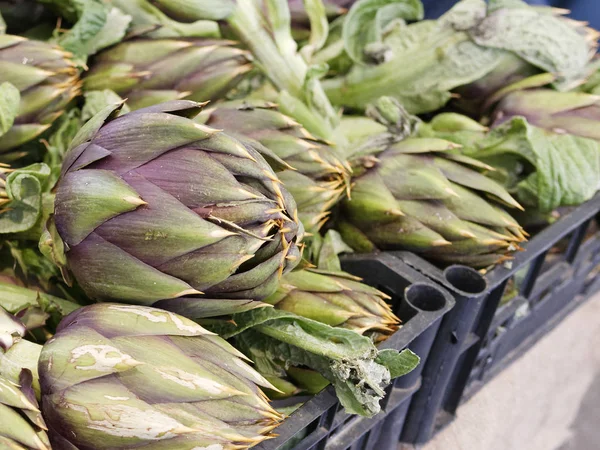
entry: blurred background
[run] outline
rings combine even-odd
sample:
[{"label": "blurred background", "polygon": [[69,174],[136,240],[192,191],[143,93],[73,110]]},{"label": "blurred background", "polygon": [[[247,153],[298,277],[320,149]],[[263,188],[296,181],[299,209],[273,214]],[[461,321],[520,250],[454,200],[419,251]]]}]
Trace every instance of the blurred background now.
[{"label": "blurred background", "polygon": [[[597,0],[526,0],[528,4],[537,5],[546,5],[561,8],[571,9],[571,17],[578,20],[587,21],[593,28],[600,29],[600,2]],[[456,3],[456,0],[423,0],[424,5],[427,18],[436,18],[438,17]]]}]

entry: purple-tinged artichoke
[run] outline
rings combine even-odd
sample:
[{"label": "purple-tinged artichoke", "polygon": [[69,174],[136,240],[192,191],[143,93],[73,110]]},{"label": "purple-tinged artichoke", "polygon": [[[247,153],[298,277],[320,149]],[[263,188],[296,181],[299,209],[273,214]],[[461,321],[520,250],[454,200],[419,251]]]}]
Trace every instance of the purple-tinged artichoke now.
[{"label": "purple-tinged artichoke", "polygon": [[36,390],[39,395],[39,383],[37,375],[37,362],[42,346],[21,339],[28,329],[20,320],[5,309],[7,299],[0,299],[0,449],[19,449],[50,450],[50,442],[46,433],[47,429],[36,398]]},{"label": "purple-tinged artichoke", "polygon": [[43,412],[47,423],[51,442],[55,448],[87,450],[144,448],[149,450],[166,449],[190,450],[200,448],[231,450],[248,448],[268,438],[283,416],[271,408],[259,386],[273,388],[270,384],[244,361],[245,357],[224,340],[184,317],[156,308],[106,303],[82,308],[63,319],[54,338],[42,348],[39,365]]},{"label": "purple-tinged artichoke", "polygon": [[510,120],[516,116],[521,116],[526,118],[529,124],[560,134],[570,134],[600,140],[600,96],[579,92],[560,92],[550,89],[533,89],[529,90],[518,90],[507,94],[498,104],[493,115],[493,128]]},{"label": "purple-tinged artichoke", "polygon": [[0,35],[0,83],[8,82],[20,91],[20,105],[12,127],[0,139],[0,154],[9,151],[34,139],[46,130],[63,113],[66,105],[81,92],[77,66],[71,59],[72,55],[55,45],[11,35]]},{"label": "purple-tinged artichoke", "polygon": [[200,114],[196,120],[216,128],[243,138],[249,138],[259,142],[288,164],[293,170],[284,167],[278,174],[285,187],[292,194],[298,205],[299,217],[307,230],[316,231],[327,221],[331,209],[343,196],[349,186],[351,168],[336,148],[316,138],[298,123],[278,110],[276,105],[266,102],[236,103],[231,102],[219,105]]},{"label": "purple-tinged artichoke", "polygon": [[75,138],[63,165],[63,175],[57,186],[55,217],[56,228],[65,246],[68,266],[83,289],[91,298],[149,305],[157,301],[201,293],[212,297],[261,299],[271,294],[278,285],[281,275],[294,267],[300,260],[299,242],[303,233],[294,201],[262,156],[252,146],[242,143],[222,132],[197,123],[190,119],[200,111],[201,104],[189,101],[173,101],[132,112],[115,119],[119,106],[107,107],[88,122]]},{"label": "purple-tinged artichoke", "polygon": [[220,99],[233,89],[252,68],[248,52],[235,47],[233,42],[219,39],[132,39],[105,50],[96,56],[90,70],[83,80],[85,91],[109,89],[126,98],[128,106],[133,110],[167,101],[185,98],[194,101],[206,101]]}]

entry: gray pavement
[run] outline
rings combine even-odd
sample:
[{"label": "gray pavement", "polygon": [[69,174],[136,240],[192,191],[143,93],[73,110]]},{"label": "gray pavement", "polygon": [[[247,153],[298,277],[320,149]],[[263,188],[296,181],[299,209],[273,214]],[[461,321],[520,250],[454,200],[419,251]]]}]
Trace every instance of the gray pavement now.
[{"label": "gray pavement", "polygon": [[600,295],[597,295],[571,314],[560,324],[519,359],[501,373],[458,410],[458,418],[419,450],[600,450]]}]

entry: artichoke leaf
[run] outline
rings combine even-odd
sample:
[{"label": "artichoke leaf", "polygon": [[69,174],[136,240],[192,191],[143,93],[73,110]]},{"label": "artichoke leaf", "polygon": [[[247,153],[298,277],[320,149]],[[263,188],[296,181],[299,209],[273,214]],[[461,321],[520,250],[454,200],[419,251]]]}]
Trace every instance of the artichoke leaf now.
[{"label": "artichoke leaf", "polygon": [[420,0],[362,0],[354,3],[345,20],[342,35],[346,52],[355,63],[364,64],[371,62],[365,50],[369,46],[375,43],[381,43],[383,32],[389,23],[396,19],[413,20],[423,20],[424,12],[423,6]]},{"label": "artichoke leaf", "polygon": [[510,165],[514,168],[514,158],[517,157],[522,161],[534,168],[534,173],[524,173],[514,186],[507,186],[517,190],[517,196],[522,202],[543,212],[549,212],[560,206],[570,206],[579,204],[590,199],[600,186],[600,141],[567,134],[552,133],[531,125],[522,117],[515,118],[491,131],[488,136],[477,144],[477,148],[468,150],[471,156],[494,165],[503,160],[513,161]]},{"label": "artichoke leaf", "polygon": [[8,82],[0,83],[0,137],[6,133],[12,126],[19,111],[20,97],[19,91],[15,86]]}]

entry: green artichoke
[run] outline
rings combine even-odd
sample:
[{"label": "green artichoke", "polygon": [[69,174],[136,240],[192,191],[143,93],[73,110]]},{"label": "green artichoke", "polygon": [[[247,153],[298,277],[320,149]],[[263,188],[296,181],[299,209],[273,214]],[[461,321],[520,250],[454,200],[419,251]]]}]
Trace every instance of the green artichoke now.
[{"label": "green artichoke", "polygon": [[478,161],[451,153],[459,146],[451,142],[433,138],[409,138],[391,145],[373,159],[366,159],[364,171],[354,178],[351,197],[342,203],[343,218],[340,227],[344,239],[357,250],[388,249],[406,249],[444,263],[460,263],[482,268],[510,258],[506,255],[518,249],[518,244],[526,239],[518,223],[509,214],[480,195],[489,195],[498,202],[519,208],[520,206],[501,185],[472,169],[484,166]]},{"label": "green artichoke", "polygon": [[156,308],[105,303],[82,308],[64,319],[54,338],[42,348],[39,365],[43,412],[48,426],[50,440],[55,448],[76,448],[84,450],[143,448],[148,449],[186,449],[209,448],[236,449],[247,448],[266,439],[282,418],[268,403],[259,386],[273,387],[244,361],[244,356],[222,339],[184,317]]},{"label": "green artichoke", "polygon": [[341,199],[348,187],[351,169],[348,164],[334,147],[316,138],[293,119],[278,111],[277,106],[270,103],[254,101],[249,103],[226,103],[204,111],[196,119],[212,127],[224,130],[228,133],[258,141],[293,168],[278,172],[278,176],[297,202],[300,219],[307,230],[318,230],[327,221],[332,207]]},{"label": "green artichoke", "polygon": [[215,39],[133,39],[121,43],[98,54],[95,58],[90,70],[83,81],[85,91],[109,89],[126,98],[128,106],[137,109],[166,101],[184,98],[196,101],[216,100],[223,97],[237,85],[252,68],[247,52],[235,47],[231,41]]},{"label": "green artichoke", "polygon": [[[447,114],[433,124],[424,124],[417,118],[411,115],[393,98],[383,97],[369,107],[369,114],[379,122],[365,127],[373,134],[356,137],[350,159],[355,168],[351,196],[343,201],[338,226],[346,242],[358,251],[372,251],[377,248],[410,250],[443,263],[459,263],[481,268],[495,264],[510,258],[508,254],[519,249],[518,244],[525,240],[526,234],[516,220],[499,206],[503,205],[523,209],[502,185],[479,172],[495,170],[489,165],[459,153],[461,145],[435,136],[442,131],[457,128],[463,132],[460,136],[468,143],[472,136],[481,136],[482,127],[470,119],[456,114]],[[434,137],[417,137],[421,131]],[[360,120],[366,124],[367,118]]]},{"label": "green artichoke", "polygon": [[355,331],[360,334],[372,336],[376,342],[382,341],[398,329],[400,321],[393,313],[385,300],[390,298],[387,295],[370,286],[360,283],[361,279],[344,272],[336,272],[313,269],[305,269],[291,272],[283,276],[278,291],[263,301],[274,305],[278,309],[286,311],[336,327],[346,328]]},{"label": "green artichoke", "polygon": [[295,202],[266,162],[256,150],[219,131],[197,123],[189,119],[199,112],[201,104],[180,100],[139,110],[114,118],[118,105],[107,107],[86,123],[74,140],[63,165],[63,175],[57,186],[55,216],[56,229],[65,246],[68,266],[85,292],[94,299],[149,304],[162,300],[202,293],[215,297],[261,299],[275,291],[281,274],[293,268],[300,260],[299,242],[304,231],[298,220]]},{"label": "green artichoke", "polygon": [[530,124],[559,134],[568,134],[600,140],[600,96],[579,92],[560,92],[550,89],[532,89],[528,90],[518,90],[509,93],[501,99],[494,111],[492,128],[511,120],[515,116],[524,116]]},{"label": "green artichoke", "polygon": [[7,152],[35,138],[45,131],[63,113],[66,105],[81,92],[77,66],[71,59],[72,55],[55,45],[11,35],[0,35],[0,83],[7,82],[15,86],[20,92],[20,106],[12,127],[0,139],[0,153]]},{"label": "green artichoke", "polygon": [[41,346],[20,340],[26,333],[26,326],[18,319],[3,308],[0,300],[0,448],[17,449],[50,450],[50,443],[46,433],[47,428],[41,414],[34,390],[34,386],[39,389],[35,364],[30,370],[27,366],[37,362]]},{"label": "green artichoke", "polygon": [[32,373],[27,369],[23,369],[20,374],[19,383],[15,383],[0,375],[0,447],[7,449],[23,449],[50,450],[50,443],[46,433],[47,429],[32,388]]}]

